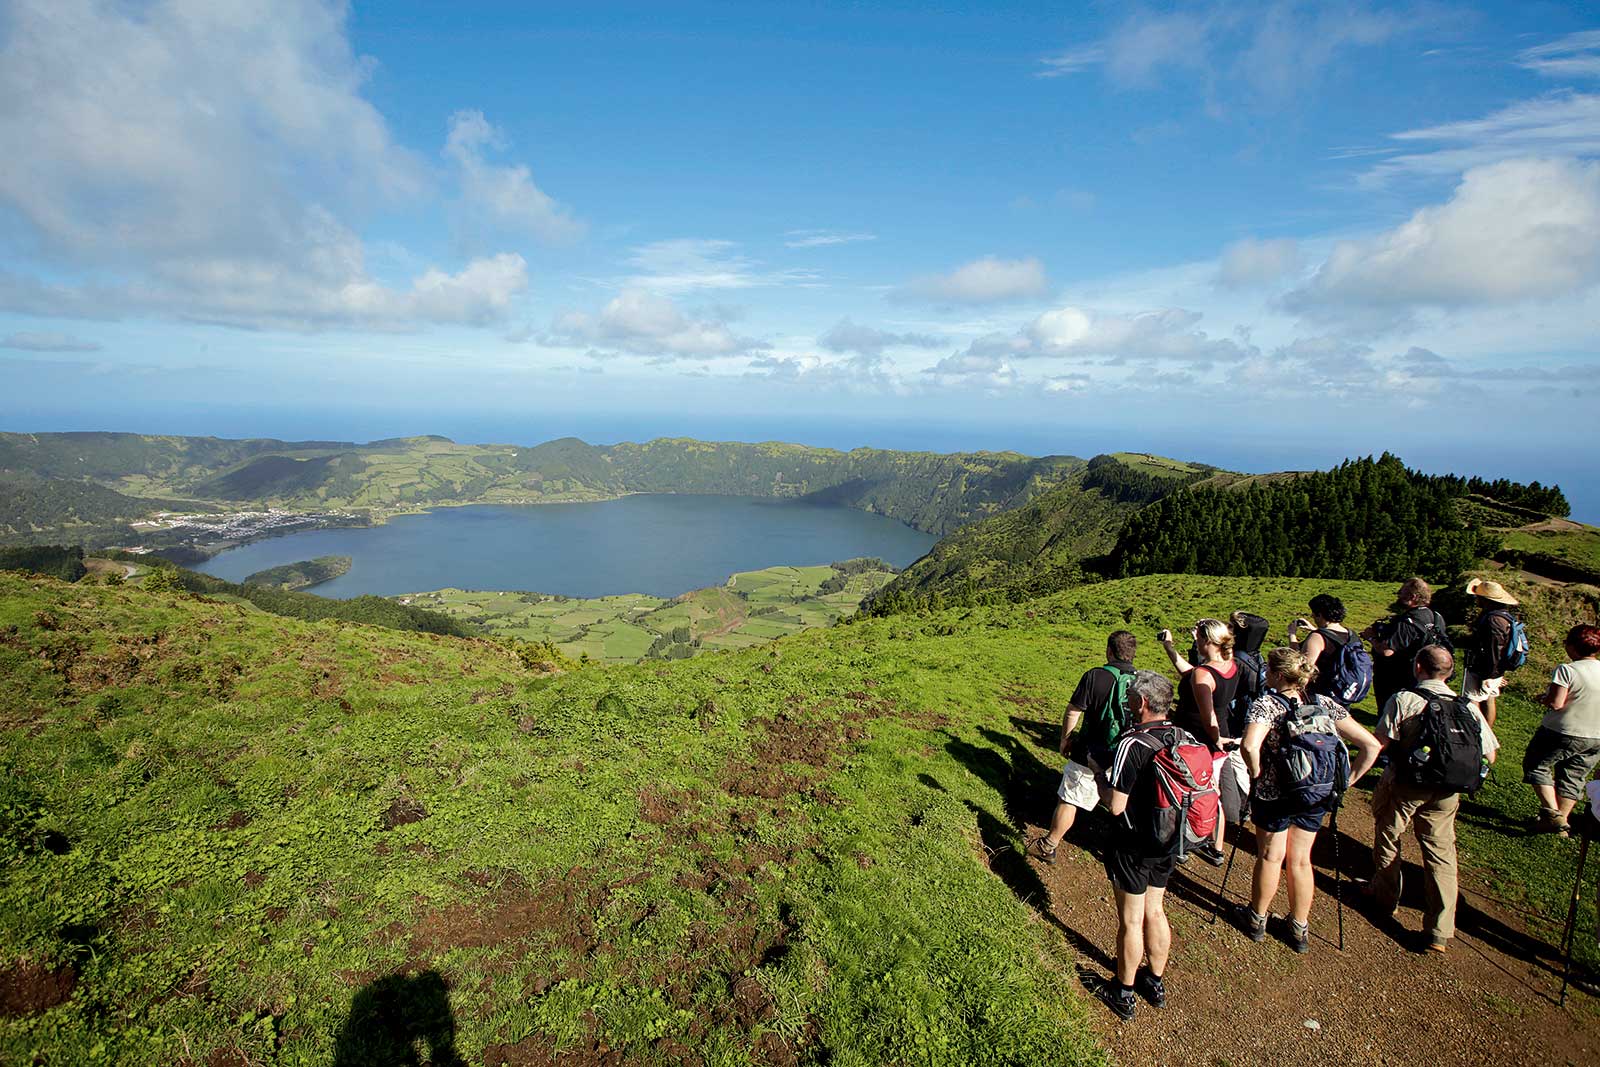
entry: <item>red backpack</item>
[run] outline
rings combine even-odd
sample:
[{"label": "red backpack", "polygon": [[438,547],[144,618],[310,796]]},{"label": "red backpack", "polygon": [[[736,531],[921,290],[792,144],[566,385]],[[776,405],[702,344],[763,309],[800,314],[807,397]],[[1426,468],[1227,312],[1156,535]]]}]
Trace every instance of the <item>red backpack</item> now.
[{"label": "red backpack", "polygon": [[1184,857],[1190,849],[1213,840],[1219,816],[1220,794],[1213,781],[1213,755],[1210,749],[1181,728],[1165,727],[1165,739],[1155,729],[1141,728],[1138,732],[1142,741],[1156,749],[1151,763],[1156,776],[1155,837],[1170,844],[1176,856]]}]

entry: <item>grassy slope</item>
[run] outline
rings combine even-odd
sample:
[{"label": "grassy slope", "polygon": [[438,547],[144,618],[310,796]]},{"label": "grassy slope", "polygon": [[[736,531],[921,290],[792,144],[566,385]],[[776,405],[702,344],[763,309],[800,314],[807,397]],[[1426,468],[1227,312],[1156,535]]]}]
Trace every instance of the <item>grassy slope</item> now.
[{"label": "grassy slope", "polygon": [[819,587],[836,573],[830,566],[782,566],[732,575],[725,586],[693,591],[671,600],[635,594],[586,599],[557,598],[545,594],[447,589],[392,598],[480,625],[489,633],[532,641],[549,640],[570,656],[610,662],[634,662],[644,656],[656,638],[685,625],[703,649],[745,648],[812,627],[829,625],[854,612],[862,601],[893,578],[887,571],[851,574],[843,591],[823,594]]},{"label": "grassy slope", "polygon": [[[1030,873],[1012,855],[1019,807],[1038,812],[1049,798],[1015,795],[1011,784],[1054,756],[1042,747],[1078,673],[1099,660],[1106,631],[1125,624],[1141,635],[1247,605],[1271,617],[1276,633],[1315,590],[1343,595],[1356,622],[1381,612],[1390,584],[1154,576],[1092,586],[1025,604],[891,618],[808,632],[766,649],[542,678],[524,673],[495,646],[353,626],[313,625],[137,591],[0,577],[0,665],[14,682],[1,697],[5,865],[0,894],[0,961],[76,962],[82,974],[71,1001],[39,1016],[0,1020],[0,1061],[51,1049],[62,1061],[162,1062],[237,1046],[261,1062],[326,1063],[365,984],[397,971],[440,971],[451,986],[457,1048],[470,1062],[498,1044],[620,1049],[629,1063],[673,1063],[691,1045],[710,1063],[746,1063],[782,1044],[808,1061],[964,1063],[1095,1062],[1067,948],[985,865],[1023,894]],[[1507,769],[1463,815],[1463,850],[1550,923],[1561,916],[1574,843],[1506,836],[1504,822],[1532,810],[1514,774],[1531,712],[1513,696],[1507,702]],[[404,797],[430,816],[385,832],[382,819]],[[1529,612],[1554,618],[1578,606],[1564,600]],[[1153,641],[1144,641],[1141,665],[1162,666]],[[1553,657],[1542,621],[1540,663]]]}]

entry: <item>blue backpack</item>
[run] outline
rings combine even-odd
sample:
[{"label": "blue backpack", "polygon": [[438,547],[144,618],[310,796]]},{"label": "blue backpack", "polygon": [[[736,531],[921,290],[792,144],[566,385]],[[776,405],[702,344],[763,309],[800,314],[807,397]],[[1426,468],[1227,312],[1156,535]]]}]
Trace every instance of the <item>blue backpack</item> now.
[{"label": "blue backpack", "polygon": [[1503,675],[1517,669],[1526,664],[1530,646],[1524,622],[1508,611],[1495,612],[1505,615],[1510,622],[1510,632],[1505,650],[1497,666],[1497,675]]},{"label": "blue backpack", "polygon": [[1365,698],[1371,690],[1373,681],[1373,660],[1359,636],[1351,634],[1349,640],[1339,649],[1328,684],[1328,694],[1346,707],[1350,707]]},{"label": "blue backpack", "polygon": [[1281,798],[1303,809],[1336,803],[1349,784],[1350,765],[1348,749],[1337,734],[1320,729],[1318,708],[1315,703],[1294,705],[1274,691],[1271,696],[1287,710],[1288,714],[1282,723],[1282,737],[1277,753],[1279,771],[1278,779]]}]

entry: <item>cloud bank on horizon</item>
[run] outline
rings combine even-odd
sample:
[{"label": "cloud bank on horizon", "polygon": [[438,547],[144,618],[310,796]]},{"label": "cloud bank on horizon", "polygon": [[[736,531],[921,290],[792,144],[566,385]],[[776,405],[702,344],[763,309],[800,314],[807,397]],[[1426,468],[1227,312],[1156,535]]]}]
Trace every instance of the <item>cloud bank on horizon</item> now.
[{"label": "cloud bank on horizon", "polygon": [[137,10],[106,0],[15,0],[0,29],[0,365],[44,388],[91,352],[98,371],[126,367],[125,406],[227,394],[269,403],[357,390],[363,403],[533,409],[554,403],[693,411],[732,402],[753,413],[866,412],[1011,421],[1108,420],[1117,409],[1199,430],[1225,419],[1408,418],[1426,406],[1493,395],[1505,424],[1531,440],[1560,440],[1600,365],[1600,32],[1584,15],[1489,1],[1448,13],[1431,4],[1263,0],[1099,7],[1071,18],[1018,3],[966,13],[751,4],[644,16],[624,8],[499,13],[459,25],[434,5],[157,0]]}]

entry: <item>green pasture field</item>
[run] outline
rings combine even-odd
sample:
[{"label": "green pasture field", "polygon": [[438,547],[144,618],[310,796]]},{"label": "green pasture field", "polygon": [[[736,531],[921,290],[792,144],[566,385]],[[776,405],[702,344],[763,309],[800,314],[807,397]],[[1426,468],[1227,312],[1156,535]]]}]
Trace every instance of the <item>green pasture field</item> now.
[{"label": "green pasture field", "polygon": [[[816,629],[747,651],[539,676],[497,644],[337,623],[310,624],[195,598],[0,574],[0,858],[0,966],[53,992],[53,1007],[0,1020],[0,1062],[353,1064],[394,1062],[411,1036],[439,1036],[466,1062],[517,1062],[610,1049],[636,1064],[787,1062],[973,1064],[1100,1063],[1069,943],[1033,910],[1044,890],[1017,854],[1019,818],[1045,812],[1056,754],[1044,744],[1080,672],[1101,661],[1106,633],[1125,626],[1140,636],[1139,666],[1169,669],[1152,633],[1245,607],[1267,615],[1277,636],[1316,591],[1343,596],[1354,620],[1382,613],[1392,584],[1158,575],[1086,586],[1027,603],[909,615]],[[1532,799],[1515,774],[1535,713],[1520,694],[1540,684],[1540,665],[1505,698],[1502,771],[1462,814],[1464,861],[1485,868],[1549,940],[1563,913],[1576,843],[1520,835]],[[1540,664],[1552,662],[1547,633],[1573,601],[1535,601]]]},{"label": "green pasture field", "polygon": [[[724,586],[693,591],[670,601],[637,593],[592,599],[566,599],[530,593],[446,589],[392,598],[471,622],[490,634],[528,641],[551,641],[567,655],[609,662],[634,662],[644,657],[657,638],[685,626],[707,648],[743,648],[812,627],[827,626],[854,613],[864,599],[893,578],[889,572],[871,571],[847,575],[842,591],[823,594],[820,586],[837,573],[831,566],[782,567],[733,574]],[[752,614],[763,609],[776,609],[777,614]]]},{"label": "green pasture field", "polygon": [[1559,529],[1515,529],[1501,532],[1505,549],[1526,556],[1546,556],[1594,575],[1600,575],[1600,529],[1576,524],[1564,525]]}]

